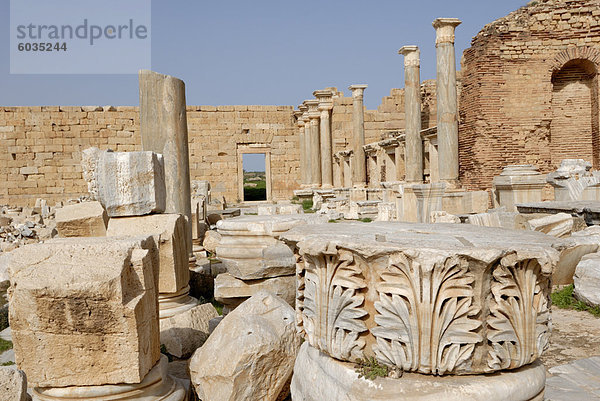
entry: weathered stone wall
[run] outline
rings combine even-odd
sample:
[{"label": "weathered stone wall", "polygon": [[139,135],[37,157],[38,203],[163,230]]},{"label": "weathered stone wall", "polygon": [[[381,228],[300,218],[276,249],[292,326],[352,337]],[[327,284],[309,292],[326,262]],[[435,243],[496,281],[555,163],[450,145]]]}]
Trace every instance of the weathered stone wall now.
[{"label": "weathered stone wall", "polygon": [[[87,187],[82,175],[80,164],[82,150],[91,146],[118,151],[141,150],[139,131],[139,111],[137,107],[0,107],[0,204],[22,205],[33,204],[37,198],[44,198],[52,203],[87,194]],[[225,196],[228,201],[236,201],[238,196],[237,146],[247,144],[263,144],[271,155],[272,199],[287,199],[293,196],[292,190],[297,188],[299,159],[298,140],[291,106],[187,106],[190,147],[190,168],[192,180],[210,180],[213,187],[213,194],[218,197]]]},{"label": "weathered stone wall", "polygon": [[595,168],[599,168],[598,111],[598,85],[597,72],[600,61],[600,3],[596,0],[547,0],[532,3],[488,25],[473,39],[471,48],[465,51],[462,63],[462,93],[460,99],[460,120],[459,145],[461,182],[470,189],[485,189],[490,187],[493,176],[498,175],[504,166],[510,164],[534,164],[544,173],[554,170],[563,158],[583,158],[594,163]]}]

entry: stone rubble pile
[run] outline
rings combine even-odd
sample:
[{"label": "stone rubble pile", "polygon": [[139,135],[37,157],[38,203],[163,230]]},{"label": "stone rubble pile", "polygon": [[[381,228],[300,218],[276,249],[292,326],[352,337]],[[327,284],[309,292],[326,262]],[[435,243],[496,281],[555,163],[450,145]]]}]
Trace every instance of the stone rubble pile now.
[{"label": "stone rubble pile", "polygon": [[600,200],[600,171],[592,171],[592,164],[581,159],[564,159],[556,171],[547,175],[547,182],[554,187],[554,197],[556,201]]},{"label": "stone rubble pile", "polygon": [[56,207],[49,207],[44,200],[38,199],[35,207],[20,207],[0,206],[0,252],[8,252],[21,246],[53,238],[57,235],[56,224],[55,219]]}]

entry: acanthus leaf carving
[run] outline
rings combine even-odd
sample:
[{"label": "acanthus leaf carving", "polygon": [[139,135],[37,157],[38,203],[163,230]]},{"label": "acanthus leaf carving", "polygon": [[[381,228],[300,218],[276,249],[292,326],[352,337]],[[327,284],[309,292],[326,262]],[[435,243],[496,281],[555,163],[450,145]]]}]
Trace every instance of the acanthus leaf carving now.
[{"label": "acanthus leaf carving", "polygon": [[296,329],[297,333],[301,336],[305,336],[305,331],[303,322],[304,300],[305,281],[304,278],[305,273],[304,262],[303,258],[296,252],[296,289],[295,312],[295,319]]},{"label": "acanthus leaf carving", "polygon": [[336,358],[347,360],[355,360],[361,358],[365,342],[359,335],[368,330],[362,318],[368,314],[362,307],[364,303],[364,297],[358,290],[366,287],[360,267],[352,253],[342,250],[334,252],[320,252],[316,254],[302,253],[305,259],[304,284],[304,299],[302,320],[309,343]]},{"label": "acanthus leaf carving", "polygon": [[379,361],[385,364],[397,366],[406,371],[440,374],[469,370],[470,359],[476,343],[480,342],[482,338],[478,331],[482,323],[472,317],[479,312],[479,308],[473,304],[473,274],[469,272],[467,262],[457,257],[444,258],[426,266],[403,254],[391,255],[388,267],[382,274],[378,289],[380,300],[374,303],[378,313],[375,317],[376,327],[370,330],[377,340],[374,350]]},{"label": "acanthus leaf carving", "polygon": [[488,356],[488,366],[490,370],[507,369],[517,368],[535,361],[547,347],[550,334],[550,321],[548,280],[544,278],[544,274],[539,263],[534,259],[527,259],[508,266],[501,264],[495,266],[492,272],[490,315],[487,322],[488,328],[487,338],[490,345]]}]

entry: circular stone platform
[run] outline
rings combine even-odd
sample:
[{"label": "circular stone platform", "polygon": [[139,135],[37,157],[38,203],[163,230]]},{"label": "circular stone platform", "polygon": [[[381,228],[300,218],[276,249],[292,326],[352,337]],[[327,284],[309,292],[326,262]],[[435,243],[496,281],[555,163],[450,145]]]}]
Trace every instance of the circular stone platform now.
[{"label": "circular stone platform", "polygon": [[34,388],[32,397],[33,401],[72,401],[95,400],[111,400],[118,401],[122,400],[133,401],[188,401],[188,396],[186,391],[181,383],[167,374],[168,364],[167,357],[161,354],[161,359],[145,377],[141,383],[135,384],[101,385],[103,386],[84,386],[57,388]]},{"label": "circular stone platform", "polygon": [[305,342],[301,347],[295,364],[291,387],[292,400],[297,401],[321,401],[325,400],[354,401],[427,401],[435,400],[444,401],[543,401],[545,381],[545,368],[539,361],[515,370],[485,375],[467,376],[437,376],[408,373],[397,379],[385,378],[377,378],[373,381],[363,378],[359,378],[352,363],[340,362],[322,353]]}]

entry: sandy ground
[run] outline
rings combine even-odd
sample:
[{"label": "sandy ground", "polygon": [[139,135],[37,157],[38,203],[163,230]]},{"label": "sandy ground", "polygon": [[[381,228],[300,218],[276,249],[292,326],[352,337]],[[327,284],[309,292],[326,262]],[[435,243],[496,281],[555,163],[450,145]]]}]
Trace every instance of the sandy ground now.
[{"label": "sandy ground", "polygon": [[568,310],[552,307],[552,319],[553,329],[550,340],[550,348],[542,355],[541,359],[547,369],[551,368],[558,365],[566,364],[578,359],[587,358],[600,355],[600,318],[595,317],[589,313],[572,310]]}]

